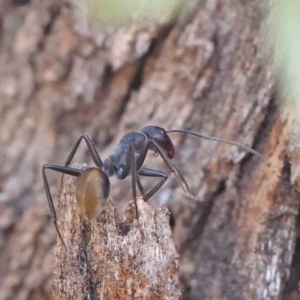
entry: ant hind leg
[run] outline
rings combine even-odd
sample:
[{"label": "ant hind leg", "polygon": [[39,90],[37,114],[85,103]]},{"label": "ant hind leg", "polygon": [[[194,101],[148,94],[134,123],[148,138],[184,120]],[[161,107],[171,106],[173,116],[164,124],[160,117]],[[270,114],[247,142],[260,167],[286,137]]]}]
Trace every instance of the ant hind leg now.
[{"label": "ant hind leg", "polygon": [[81,170],[80,170],[65,166],[54,165],[50,164],[44,164],[42,170],[42,174],[47,200],[50,212],[50,216],[52,221],[53,222],[56,229],[58,235],[65,249],[67,249],[57,224],[57,217],[52,197],[51,195],[49,186],[46,173],[46,169],[48,169],[59,172],[65,174],[78,177],[82,172]]},{"label": "ant hind leg", "polygon": [[88,150],[95,164],[101,169],[103,169],[103,163],[96,149],[94,144],[87,134],[84,134],[78,139],[67,158],[65,165],[66,166],[70,165],[71,162],[79,146],[82,139],[84,139],[88,148]]}]

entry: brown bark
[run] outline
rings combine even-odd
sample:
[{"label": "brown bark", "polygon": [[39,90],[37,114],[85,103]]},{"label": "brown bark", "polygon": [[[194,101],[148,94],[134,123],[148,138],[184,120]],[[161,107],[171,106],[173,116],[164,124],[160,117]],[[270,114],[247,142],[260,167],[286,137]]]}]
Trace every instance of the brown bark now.
[{"label": "brown bark", "polygon": [[181,294],[178,275],[179,261],[179,256],[175,249],[169,224],[169,213],[166,207],[155,209],[142,200],[138,198],[139,218],[140,228],[136,220],[135,208],[132,202],[126,210],[123,219],[118,213],[112,202],[97,220],[88,221],[83,219],[76,205],[74,179],[70,176],[65,176],[60,191],[60,206],[59,213],[61,221],[59,225],[67,247],[67,252],[61,243],[55,254],[55,264],[53,282],[53,299],[149,299],[179,299]]},{"label": "brown bark", "polygon": [[[298,198],[292,187],[298,187],[298,154],[296,140],[292,140],[288,157],[287,152],[292,129],[289,112],[278,107],[273,91],[273,80],[269,60],[263,55],[262,44],[263,15],[259,6],[261,1],[207,0],[195,6],[192,13],[180,17],[180,21],[172,25],[135,22],[112,33],[92,32],[88,36],[77,31],[79,19],[73,19],[73,11],[59,0],[46,0],[16,1],[0,0],[0,116],[1,201],[0,206],[0,299],[49,299],[54,261],[55,233],[47,215],[47,207],[40,171],[44,163],[62,164],[77,138],[85,132],[92,136],[102,158],[106,158],[125,132],[150,124],[157,124],[166,128],[188,128],[208,134],[241,142],[263,153],[265,158],[262,162],[234,147],[180,135],[172,135],[177,152],[175,162],[183,173],[191,188],[204,201],[194,202],[186,199],[172,176],[150,202],[154,206],[167,205],[172,214],[173,235],[180,257],[180,274],[183,287],[183,299],[282,299],[284,292],[288,300],[292,292],[296,298],[299,275],[296,267],[299,259],[294,253],[297,234]],[[130,180],[120,181],[112,178],[112,198],[125,207],[131,198]],[[53,195],[58,188],[60,175],[49,174]],[[146,160],[149,167],[163,169],[164,165],[159,158]],[[75,161],[88,162],[86,150],[81,147]],[[153,186],[149,180],[147,187]]]}]

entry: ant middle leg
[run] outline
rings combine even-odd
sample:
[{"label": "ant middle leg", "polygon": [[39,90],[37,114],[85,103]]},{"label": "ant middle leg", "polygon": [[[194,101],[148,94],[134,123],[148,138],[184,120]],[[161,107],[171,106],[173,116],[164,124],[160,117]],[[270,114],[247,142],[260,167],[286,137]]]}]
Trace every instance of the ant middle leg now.
[{"label": "ant middle leg", "polygon": [[168,179],[168,175],[162,171],[143,167],[142,168],[141,167],[137,173],[137,174],[142,176],[159,178],[163,178],[158,184],[154,186],[151,190],[146,193],[138,176],[137,175],[137,180],[138,186],[143,197],[145,201],[148,201],[162,186],[166,181]]},{"label": "ant middle leg", "polygon": [[67,248],[60,232],[57,223],[57,217],[50,190],[46,174],[46,169],[48,169],[65,174],[78,177],[82,172],[82,170],[75,169],[70,167],[57,165],[48,164],[44,164],[42,170],[42,174],[47,200],[49,208],[50,214],[51,219],[56,229],[56,231],[65,249],[67,249]]},{"label": "ant middle leg", "polygon": [[137,197],[136,186],[138,179],[136,165],[135,152],[135,148],[133,143],[130,144],[129,153],[130,163],[130,167],[132,182],[132,188],[133,198],[135,206],[136,216],[138,224],[138,227],[142,237],[143,237],[143,233],[142,233],[140,224],[139,217],[137,202]]},{"label": "ant middle leg", "polygon": [[70,165],[71,161],[73,158],[79,146],[82,139],[84,139],[88,148],[88,150],[95,164],[101,169],[103,169],[103,163],[96,149],[94,144],[87,134],[84,134],[78,139],[70,153],[67,158],[65,165],[66,166]]},{"label": "ant middle leg", "polygon": [[132,187],[133,199],[135,204],[136,216],[137,220],[139,220],[139,217],[137,203],[137,194],[136,190],[137,176],[136,164],[135,155],[135,148],[133,142],[132,144],[131,142],[129,151],[130,161],[130,167],[132,182]]}]

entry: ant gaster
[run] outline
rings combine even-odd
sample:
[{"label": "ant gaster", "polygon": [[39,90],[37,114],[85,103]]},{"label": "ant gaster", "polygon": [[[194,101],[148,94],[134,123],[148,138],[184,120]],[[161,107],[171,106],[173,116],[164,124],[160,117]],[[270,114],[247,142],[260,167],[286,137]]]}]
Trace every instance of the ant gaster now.
[{"label": "ant gaster", "polygon": [[[168,134],[176,132],[181,133],[188,134],[203,138],[226,143],[237,146],[261,158],[261,154],[250,148],[235,142],[212,137],[189,130],[173,130],[167,131],[163,128],[156,126],[147,126],[142,128],[139,132],[129,132],[124,135],[117,146],[113,150],[108,159],[105,159],[103,163],[92,141],[86,134],[80,137],[74,146],[67,159],[64,166],[48,164],[45,164],[42,169],[43,179],[51,217],[56,229],[58,236],[66,249],[66,246],[57,225],[57,218],[45,170],[50,169],[62,173],[78,177],[76,184],[76,200],[79,210],[86,219],[91,219],[96,218],[106,205],[109,197],[110,189],[110,184],[109,177],[116,175],[118,179],[123,180],[131,173],[132,179],[132,189],[135,206],[137,220],[139,220],[136,198],[136,183],[145,201],[149,200],[162,186],[168,178],[168,175],[163,171],[147,168],[143,166],[148,150],[154,151],[155,153],[160,155],[169,169],[175,176],[185,194],[191,199],[198,200],[189,191],[187,183],[175,165],[173,164],[172,159],[175,155],[175,151],[174,146]],[[89,168],[82,170],[76,169],[69,166],[82,139],[84,139],[90,154],[97,167]],[[161,181],[146,193],[138,176],[154,177],[161,178]]]}]

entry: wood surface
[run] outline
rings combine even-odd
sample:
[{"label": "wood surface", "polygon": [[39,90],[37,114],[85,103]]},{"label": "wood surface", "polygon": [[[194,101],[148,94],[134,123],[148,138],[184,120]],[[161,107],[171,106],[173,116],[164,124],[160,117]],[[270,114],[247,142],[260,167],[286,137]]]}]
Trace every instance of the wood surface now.
[{"label": "wood surface", "polygon": [[[53,288],[52,280],[56,235],[50,220],[42,181],[41,168],[44,163],[63,164],[70,150],[80,135],[87,133],[95,143],[102,159],[107,157],[125,133],[152,124],[169,129],[185,128],[242,143],[262,153],[264,157],[263,162],[235,147],[172,133],[176,150],[175,163],[184,175],[191,189],[202,201],[195,202],[187,199],[173,176],[149,202],[154,207],[167,206],[170,212],[174,242],[180,257],[179,275],[182,288],[182,299],[298,299],[299,267],[298,242],[299,195],[299,144],[289,110],[280,106],[275,92],[276,88],[270,60],[262,43],[267,39],[264,18],[267,10],[260,1],[208,0],[195,3],[191,10],[180,14],[178,19],[172,23],[135,21],[109,32],[85,26],[84,19],[70,4],[57,0],[0,0],[0,255],[0,299],[49,299]],[[112,197],[120,214],[132,198],[129,178],[123,181],[112,178]],[[59,189],[61,175],[48,171],[52,195]],[[73,162],[92,164],[85,148],[81,146]],[[162,158],[149,156],[146,165],[164,170]],[[150,188],[155,182],[144,180],[146,187]]]}]

